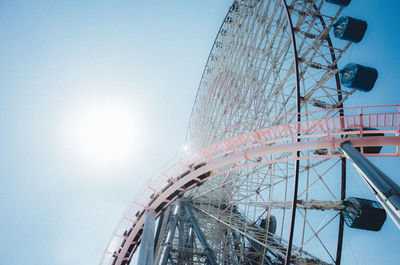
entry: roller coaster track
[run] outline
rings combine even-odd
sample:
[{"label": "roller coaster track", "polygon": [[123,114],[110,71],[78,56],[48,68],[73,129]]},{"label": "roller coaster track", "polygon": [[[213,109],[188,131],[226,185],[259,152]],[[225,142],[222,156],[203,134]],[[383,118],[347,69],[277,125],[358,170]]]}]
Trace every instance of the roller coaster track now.
[{"label": "roller coaster track", "polygon": [[[109,242],[100,264],[128,264],[140,243],[146,211],[154,211],[158,217],[171,203],[188,191],[212,177],[227,173],[226,165],[231,165],[229,172],[259,165],[265,165],[301,159],[323,159],[344,156],[340,149],[340,143],[350,140],[352,146],[357,147],[380,146],[392,146],[392,148],[384,148],[381,153],[371,154],[364,154],[365,156],[400,157],[400,105],[388,105],[386,106],[376,106],[325,110],[302,113],[315,118],[294,123],[297,113],[262,119],[235,126],[220,133],[229,136],[223,140],[187,156],[171,167],[151,179],[146,187],[132,202],[124,213]],[[236,134],[242,125],[248,127],[251,123],[254,129],[248,133]],[[296,152],[305,150],[314,151],[314,156],[305,156],[297,157]],[[272,160],[266,159],[268,154],[286,154]],[[345,116],[334,116],[340,112],[346,112]],[[273,125],[277,120],[281,121],[279,125]],[[374,128],[374,130],[365,130],[365,128]],[[374,136],[380,133],[385,136]]]}]

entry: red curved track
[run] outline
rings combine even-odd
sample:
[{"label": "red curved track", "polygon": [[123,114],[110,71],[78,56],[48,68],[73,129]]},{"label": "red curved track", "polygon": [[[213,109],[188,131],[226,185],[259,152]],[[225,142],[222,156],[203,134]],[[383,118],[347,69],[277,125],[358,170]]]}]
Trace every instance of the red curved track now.
[{"label": "red curved track", "polygon": [[[259,121],[254,121],[254,131],[238,135],[234,135],[234,131],[242,125],[229,129],[234,136],[199,151],[185,158],[150,181],[148,186],[132,202],[123,215],[110,240],[100,264],[125,264],[130,261],[140,242],[146,211],[150,210],[155,211],[157,216],[161,214],[164,209],[184,193],[215,175],[226,173],[218,170],[225,165],[238,163],[234,170],[262,164],[270,164],[282,161],[283,160],[263,160],[244,164],[237,162],[244,161],[251,161],[255,158],[262,157],[268,154],[289,152],[293,153],[304,150],[310,150],[327,149],[326,154],[298,158],[294,155],[283,159],[288,160],[319,158],[344,157],[339,150],[340,143],[351,139],[352,146],[396,146],[378,154],[366,154],[366,156],[384,156],[399,157],[400,141],[400,104],[390,106],[377,106],[357,108],[345,108],[347,115],[343,116],[328,117],[341,109],[304,113],[310,117],[317,116],[321,118],[262,128],[258,128]],[[386,136],[374,136],[368,137],[368,133],[384,133]],[[296,114],[282,116],[282,119],[291,120]],[[376,128],[373,132],[364,130],[362,128]],[[342,139],[342,134],[348,137]],[[271,121],[278,117],[272,117]]]}]

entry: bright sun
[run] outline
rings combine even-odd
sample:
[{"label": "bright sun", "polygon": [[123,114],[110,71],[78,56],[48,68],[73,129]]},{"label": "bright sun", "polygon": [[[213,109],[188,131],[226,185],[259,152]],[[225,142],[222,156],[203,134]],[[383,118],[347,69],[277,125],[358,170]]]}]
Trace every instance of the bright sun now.
[{"label": "bright sun", "polygon": [[134,112],[131,108],[117,104],[100,104],[87,107],[76,113],[74,118],[69,122],[71,131],[70,138],[71,147],[87,162],[94,163],[101,166],[120,165],[118,164],[129,162],[136,150],[142,136],[140,123]]}]

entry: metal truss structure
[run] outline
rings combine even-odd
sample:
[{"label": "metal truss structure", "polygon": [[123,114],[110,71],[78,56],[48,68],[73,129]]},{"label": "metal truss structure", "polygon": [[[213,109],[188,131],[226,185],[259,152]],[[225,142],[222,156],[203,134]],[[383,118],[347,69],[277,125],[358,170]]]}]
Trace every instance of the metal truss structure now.
[{"label": "metal truss structure", "polygon": [[[141,241],[147,211],[152,211],[159,218],[154,264],[340,264],[342,250],[343,228],[342,202],[346,195],[346,159],[340,148],[341,143],[348,141],[366,156],[399,157],[400,106],[384,106],[344,108],[343,104],[355,91],[351,89],[343,89],[340,84],[337,63],[351,43],[341,41],[334,46],[329,33],[343,8],[328,4],[321,0],[249,0],[234,2],[225,18],[214,43],[205,68],[191,116],[186,142],[191,154],[152,178],[143,192],[132,201],[114,232],[101,261],[102,265],[122,265],[130,263]],[[385,146],[380,153],[367,153],[364,147]]]}]

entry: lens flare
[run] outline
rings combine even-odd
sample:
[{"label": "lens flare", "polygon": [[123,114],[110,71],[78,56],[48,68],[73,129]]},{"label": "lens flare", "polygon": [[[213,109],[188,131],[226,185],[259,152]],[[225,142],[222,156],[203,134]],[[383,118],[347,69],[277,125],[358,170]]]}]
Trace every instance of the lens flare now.
[{"label": "lens flare", "polygon": [[100,105],[94,105],[87,107],[76,113],[69,123],[68,133],[71,147],[85,162],[89,162],[98,165],[107,166],[118,165],[129,162],[133,157],[138,148],[138,144],[141,142],[143,126],[132,108],[118,104],[104,104]]}]

